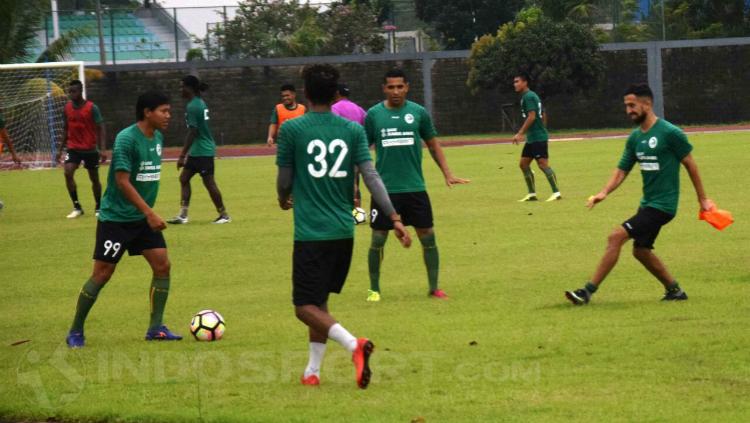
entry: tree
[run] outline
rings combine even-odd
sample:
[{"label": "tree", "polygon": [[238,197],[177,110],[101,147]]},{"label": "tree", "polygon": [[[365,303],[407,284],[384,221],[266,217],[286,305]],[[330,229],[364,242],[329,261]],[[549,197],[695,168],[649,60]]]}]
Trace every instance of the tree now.
[{"label": "tree", "polygon": [[228,20],[225,26],[219,26],[209,32],[216,38],[218,46],[208,46],[209,58],[237,58],[280,57],[373,52],[377,53],[383,51],[385,43],[380,34],[376,16],[367,4],[353,2],[347,5],[336,3],[323,12],[307,3],[301,5],[297,1],[287,2],[276,0],[246,0],[241,3],[234,19]]},{"label": "tree", "polygon": [[511,21],[524,4],[524,0],[415,0],[416,15],[423,21],[432,25],[440,42],[448,49],[468,49],[481,35],[494,33],[501,24]]},{"label": "tree", "polygon": [[543,98],[564,93],[571,94],[595,87],[603,76],[604,64],[599,51],[599,47],[589,27],[567,19],[561,22],[554,22],[537,7],[521,10],[513,22],[505,23],[494,36],[486,35],[473,45],[469,61],[470,69],[467,85],[475,92],[481,89],[490,89],[498,87],[509,87],[514,76],[521,72],[527,73],[533,81],[535,89]]}]

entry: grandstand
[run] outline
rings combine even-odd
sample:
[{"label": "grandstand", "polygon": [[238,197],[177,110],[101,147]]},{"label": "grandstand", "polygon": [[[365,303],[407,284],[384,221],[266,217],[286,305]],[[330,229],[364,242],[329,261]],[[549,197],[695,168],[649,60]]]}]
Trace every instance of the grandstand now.
[{"label": "grandstand", "polygon": [[[179,56],[183,61],[186,52],[191,46],[189,35],[165,10],[159,7],[153,7],[149,9],[139,9],[135,11],[103,11],[102,16],[102,32],[107,63],[131,63],[161,61],[172,61]],[[69,59],[91,63],[100,63],[100,47],[96,14],[92,11],[61,11],[58,16],[60,33],[64,34],[73,29],[83,30],[83,35],[76,38],[72,46]],[[52,17],[47,15],[45,28],[41,31],[36,41],[34,54],[40,54],[44,46],[54,41]],[[175,37],[179,40],[175,46]]]}]

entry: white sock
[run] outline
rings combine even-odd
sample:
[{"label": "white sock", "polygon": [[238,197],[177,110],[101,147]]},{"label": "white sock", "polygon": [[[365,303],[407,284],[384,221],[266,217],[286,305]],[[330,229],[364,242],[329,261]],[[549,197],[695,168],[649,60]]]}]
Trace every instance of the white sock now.
[{"label": "white sock", "polygon": [[305,378],[313,374],[320,377],[320,370],[326,347],[326,343],[310,342],[309,345],[309,360],[306,368],[304,372],[304,376]]},{"label": "white sock", "polygon": [[336,323],[329,329],[328,336],[331,340],[332,339],[337,342],[350,352],[354,352],[357,346],[357,339],[350,333],[338,323]]}]

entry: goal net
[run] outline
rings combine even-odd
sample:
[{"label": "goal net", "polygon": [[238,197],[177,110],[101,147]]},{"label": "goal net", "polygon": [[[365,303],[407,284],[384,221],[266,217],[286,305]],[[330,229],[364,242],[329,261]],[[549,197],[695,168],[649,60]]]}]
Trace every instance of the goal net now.
[{"label": "goal net", "polygon": [[[54,158],[62,140],[63,130],[63,110],[67,101],[66,90],[70,81],[77,79],[85,83],[84,76],[83,62],[52,62],[45,63],[0,65],[0,109],[5,121],[5,126],[24,167],[35,168],[54,166]],[[13,163],[6,146],[0,158],[0,169],[11,167]]]}]

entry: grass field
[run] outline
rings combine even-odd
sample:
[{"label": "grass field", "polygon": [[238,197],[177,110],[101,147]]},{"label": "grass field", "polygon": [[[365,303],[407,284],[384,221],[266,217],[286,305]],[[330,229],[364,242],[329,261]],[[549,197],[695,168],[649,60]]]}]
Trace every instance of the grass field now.
[{"label": "grass field", "polygon": [[[0,197],[6,204],[0,215],[0,255],[1,271],[0,420],[212,422],[281,421],[377,421],[390,422],[565,421],[747,421],[750,417],[750,285],[749,254],[750,186],[747,182],[748,133],[730,133],[691,136],[708,193],[721,207],[732,211],[737,222],[722,233],[697,220],[696,196],[684,170],[680,213],[661,233],[656,249],[691,297],[688,302],[661,304],[662,287],[625,250],[620,262],[588,307],[573,307],[564,299],[563,290],[580,287],[592,272],[611,229],[635,212],[640,194],[640,175],[636,171],[612,197],[590,212],[583,207],[586,197],[602,188],[620,156],[623,140],[597,140],[551,144],[551,156],[565,199],[555,203],[517,204],[526,189],[516,163],[521,147],[502,145],[446,149],[449,163],[458,176],[472,178],[472,184],[447,190],[434,163],[425,161],[425,172],[435,213],[437,238],[441,256],[441,282],[451,298],[446,301],[428,300],[419,244],[406,251],[389,239],[382,275],[383,302],[375,304],[364,302],[368,285],[366,258],[370,230],[362,225],[356,229],[355,254],[345,291],[331,300],[332,313],[357,336],[369,336],[376,345],[372,385],[365,391],[356,389],[348,355],[335,343],[329,344],[319,389],[300,386],[298,379],[307,361],[306,329],[294,317],[290,301],[292,214],[278,210],[274,188],[275,168],[271,157],[218,161],[217,178],[234,222],[219,227],[209,223],[215,216],[205,191],[196,178],[190,224],[165,231],[174,270],[165,322],[186,335],[191,315],[204,307],[219,310],[227,320],[226,338],[216,343],[147,343],[142,340],[147,325],[150,272],[143,258],[126,256],[87,319],[87,347],[70,352],[64,344],[79,290],[91,271],[95,222],[86,174],[78,171],[79,195],[88,214],[75,221],[64,219],[70,208],[61,170],[0,172]],[[156,210],[165,218],[178,211],[178,184],[175,163],[166,163]],[[550,191],[545,179],[537,177],[539,194],[546,198]]]}]

